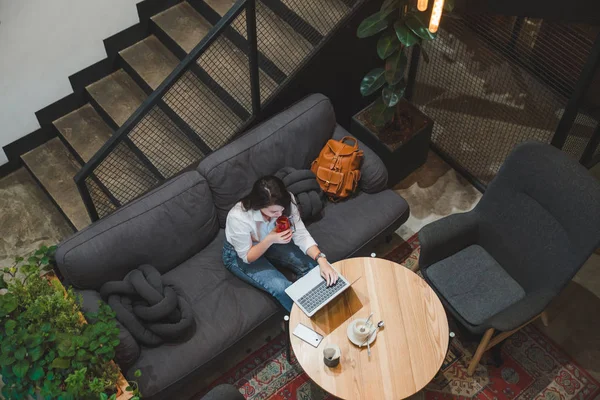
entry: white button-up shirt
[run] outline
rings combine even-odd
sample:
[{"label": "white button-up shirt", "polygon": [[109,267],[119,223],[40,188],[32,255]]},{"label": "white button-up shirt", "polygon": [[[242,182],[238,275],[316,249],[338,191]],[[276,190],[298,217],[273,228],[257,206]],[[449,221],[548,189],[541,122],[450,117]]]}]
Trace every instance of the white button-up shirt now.
[{"label": "white button-up shirt", "polygon": [[[227,241],[232,245],[241,259],[246,263],[248,263],[247,255],[252,246],[263,240],[275,227],[276,219],[274,218],[267,222],[259,210],[245,210],[241,202],[238,202],[230,211],[227,216],[225,232]],[[293,242],[306,254],[307,250],[316,244],[316,243],[302,222],[297,206],[294,204],[295,200],[292,194],[292,199],[290,220],[295,227],[295,231],[292,237]]]}]

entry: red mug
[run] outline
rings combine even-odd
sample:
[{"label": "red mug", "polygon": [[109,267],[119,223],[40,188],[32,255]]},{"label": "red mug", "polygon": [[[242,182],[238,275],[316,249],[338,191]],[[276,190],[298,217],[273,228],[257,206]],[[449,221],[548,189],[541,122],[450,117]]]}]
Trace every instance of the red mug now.
[{"label": "red mug", "polygon": [[277,233],[280,233],[289,230],[291,227],[290,221],[288,217],[284,215],[281,215],[276,221],[275,229]]}]

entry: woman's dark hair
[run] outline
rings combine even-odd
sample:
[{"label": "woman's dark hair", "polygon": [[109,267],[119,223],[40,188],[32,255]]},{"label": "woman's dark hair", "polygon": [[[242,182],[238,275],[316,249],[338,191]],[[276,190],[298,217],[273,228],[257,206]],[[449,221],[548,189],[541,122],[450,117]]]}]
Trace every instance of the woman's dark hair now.
[{"label": "woman's dark hair", "polygon": [[273,205],[277,205],[284,208],[283,214],[290,217],[291,211],[291,203],[292,199],[291,195],[287,190],[282,180],[274,176],[266,176],[257,180],[254,184],[251,192],[241,200],[243,206],[245,210],[259,210]]}]

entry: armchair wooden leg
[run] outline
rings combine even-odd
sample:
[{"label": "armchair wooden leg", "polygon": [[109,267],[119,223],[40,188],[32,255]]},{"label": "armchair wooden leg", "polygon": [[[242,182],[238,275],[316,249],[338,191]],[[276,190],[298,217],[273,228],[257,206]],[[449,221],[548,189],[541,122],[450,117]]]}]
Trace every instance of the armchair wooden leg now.
[{"label": "armchair wooden leg", "polygon": [[543,325],[547,327],[549,325],[549,321],[547,312],[545,311],[543,311],[540,315],[541,320],[543,324]]},{"label": "armchair wooden leg", "polygon": [[490,327],[484,334],[482,340],[481,340],[475,353],[472,358],[467,370],[468,376],[472,376],[481,358],[488,347],[488,345],[494,333],[494,329]]}]

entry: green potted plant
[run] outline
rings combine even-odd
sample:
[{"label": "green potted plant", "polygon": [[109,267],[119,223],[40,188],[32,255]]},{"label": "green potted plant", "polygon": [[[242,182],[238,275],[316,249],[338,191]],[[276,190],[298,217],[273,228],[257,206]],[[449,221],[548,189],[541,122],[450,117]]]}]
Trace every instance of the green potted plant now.
[{"label": "green potted plant", "polygon": [[0,370],[4,384],[2,394],[5,399],[27,399],[32,398],[72,400],[95,399],[139,399],[139,392],[135,383],[130,388],[114,362],[115,348],[119,343],[117,327],[112,310],[105,304],[101,304],[98,313],[86,315],[87,321],[82,315],[79,297],[70,289],[66,290],[53,273],[52,262],[56,247],[44,246],[26,258],[17,257],[12,266],[0,269]]},{"label": "green potted plant", "polygon": [[[433,124],[431,119],[403,98],[407,84],[405,78],[408,63],[407,50],[418,46],[425,61],[429,61],[426,53],[421,47],[423,43],[435,39],[437,33],[432,33],[428,27],[432,10],[419,12],[415,2],[408,0],[385,0],[379,11],[363,20],[357,30],[357,37],[363,38],[379,35],[376,48],[377,53],[384,65],[373,69],[365,75],[360,85],[360,92],[365,97],[377,95],[375,101],[352,117],[351,132],[368,145],[382,158],[388,169],[390,186],[392,186],[426,161]],[[444,6],[448,11],[452,6],[451,1],[447,1]],[[435,0],[435,5],[442,4]]]}]

